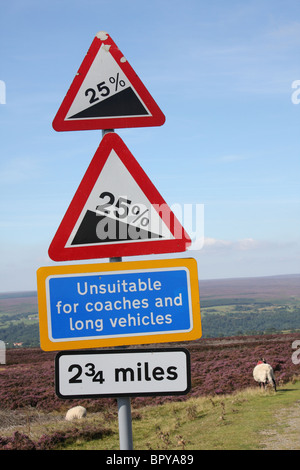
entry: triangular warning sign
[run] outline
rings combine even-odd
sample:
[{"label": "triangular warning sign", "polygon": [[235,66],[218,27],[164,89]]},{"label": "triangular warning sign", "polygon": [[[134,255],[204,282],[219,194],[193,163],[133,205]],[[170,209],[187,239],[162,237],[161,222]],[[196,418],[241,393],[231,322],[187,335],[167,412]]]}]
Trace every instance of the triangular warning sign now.
[{"label": "triangular warning sign", "polygon": [[112,131],[104,136],[78,188],[49,248],[49,257],[55,261],[59,261],[104,258],[140,255],[146,254],[180,252],[185,250],[191,244],[191,240],[173,213],[120,137]]},{"label": "triangular warning sign", "polygon": [[57,131],[105,129],[156,126],[162,125],[165,121],[165,116],[121,52],[108,34],[100,31],[95,37],[53,121],[53,128]]}]

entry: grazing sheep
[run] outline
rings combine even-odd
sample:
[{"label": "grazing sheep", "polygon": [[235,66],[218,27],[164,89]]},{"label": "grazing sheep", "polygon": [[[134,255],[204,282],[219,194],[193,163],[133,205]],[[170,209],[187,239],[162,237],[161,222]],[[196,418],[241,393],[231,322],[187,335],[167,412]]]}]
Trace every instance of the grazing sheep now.
[{"label": "grazing sheep", "polygon": [[273,385],[274,390],[276,391],[276,384],[274,375],[273,368],[263,360],[264,361],[259,361],[259,362],[255,367],[253,371],[253,377],[255,381],[259,383],[259,386],[264,388],[265,389],[268,383]]},{"label": "grazing sheep", "polygon": [[86,408],[85,408],[81,406],[76,406],[72,408],[68,410],[68,411],[65,418],[67,421],[71,421],[75,419],[81,419],[86,416],[87,411]]}]

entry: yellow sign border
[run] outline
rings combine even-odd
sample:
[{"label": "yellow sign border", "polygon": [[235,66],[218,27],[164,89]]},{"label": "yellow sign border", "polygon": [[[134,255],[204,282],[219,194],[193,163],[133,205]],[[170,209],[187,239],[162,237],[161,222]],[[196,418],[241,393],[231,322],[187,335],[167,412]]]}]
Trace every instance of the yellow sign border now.
[{"label": "yellow sign border", "polygon": [[[97,348],[156,343],[189,341],[197,339],[202,336],[202,332],[200,312],[200,302],[197,263],[194,258],[182,258],[180,259],[172,259],[122,262],[89,264],[52,266],[38,268],[37,273],[38,302],[40,339],[41,348],[45,351],[52,351]],[[146,335],[98,339],[94,339],[54,342],[49,339],[46,282],[48,277],[54,275],[101,272],[126,271],[145,269],[167,268],[171,268],[182,267],[188,268],[190,276],[190,287],[192,308],[193,328],[190,332]]]}]

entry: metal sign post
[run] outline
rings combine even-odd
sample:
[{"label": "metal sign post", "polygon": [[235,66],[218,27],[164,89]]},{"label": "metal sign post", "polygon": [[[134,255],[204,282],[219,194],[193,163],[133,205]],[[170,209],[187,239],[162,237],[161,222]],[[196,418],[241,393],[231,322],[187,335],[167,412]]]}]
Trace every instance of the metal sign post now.
[{"label": "metal sign post", "polygon": [[[118,412],[119,436],[120,450],[133,450],[133,439],[132,428],[131,405],[131,401],[129,397],[117,397]],[[121,262],[123,258],[119,257],[120,258],[110,258],[110,262]],[[103,135],[106,133],[103,131]]]},{"label": "metal sign post", "polygon": [[129,397],[121,397],[117,399],[118,409],[119,436],[120,450],[133,450],[132,424],[131,409],[131,402]]}]

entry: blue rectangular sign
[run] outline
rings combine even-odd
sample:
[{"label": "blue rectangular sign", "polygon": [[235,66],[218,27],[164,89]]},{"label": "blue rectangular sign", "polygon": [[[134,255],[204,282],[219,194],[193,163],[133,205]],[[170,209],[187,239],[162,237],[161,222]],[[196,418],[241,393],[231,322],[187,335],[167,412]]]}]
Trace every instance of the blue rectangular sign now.
[{"label": "blue rectangular sign", "polygon": [[[199,298],[194,295],[195,287],[191,288],[191,273],[188,266],[174,266],[174,260],[165,260],[160,262],[159,266],[155,267],[156,262],[151,262],[152,269],[142,268],[140,262],[124,263],[112,263],[101,270],[102,265],[93,265],[93,272],[75,272],[78,266],[60,267],[63,271],[69,268],[66,272],[52,268],[40,268],[40,276],[45,287],[46,305],[41,300],[39,307],[41,329],[47,322],[47,335],[51,343],[86,341],[89,348],[88,340],[102,340],[99,345],[108,346],[116,344],[109,341],[110,338],[118,339],[117,344],[130,344],[154,342],[161,342],[160,335],[180,335],[172,341],[181,340],[181,334],[190,333],[195,326],[194,311],[197,306],[200,320],[200,311]],[[133,269],[122,270],[124,264],[131,264]],[[144,341],[127,339],[144,336]],[[42,312],[46,313],[46,322]]]},{"label": "blue rectangular sign", "polygon": [[61,277],[50,277],[48,286],[49,292],[51,319],[51,335],[53,340],[70,339],[77,338],[78,336],[87,338],[95,337],[138,334],[143,333],[157,333],[169,331],[189,331],[193,325],[190,310],[190,301],[188,275],[186,269],[168,270],[163,271],[98,274],[94,275],[79,275],[65,278]]}]

